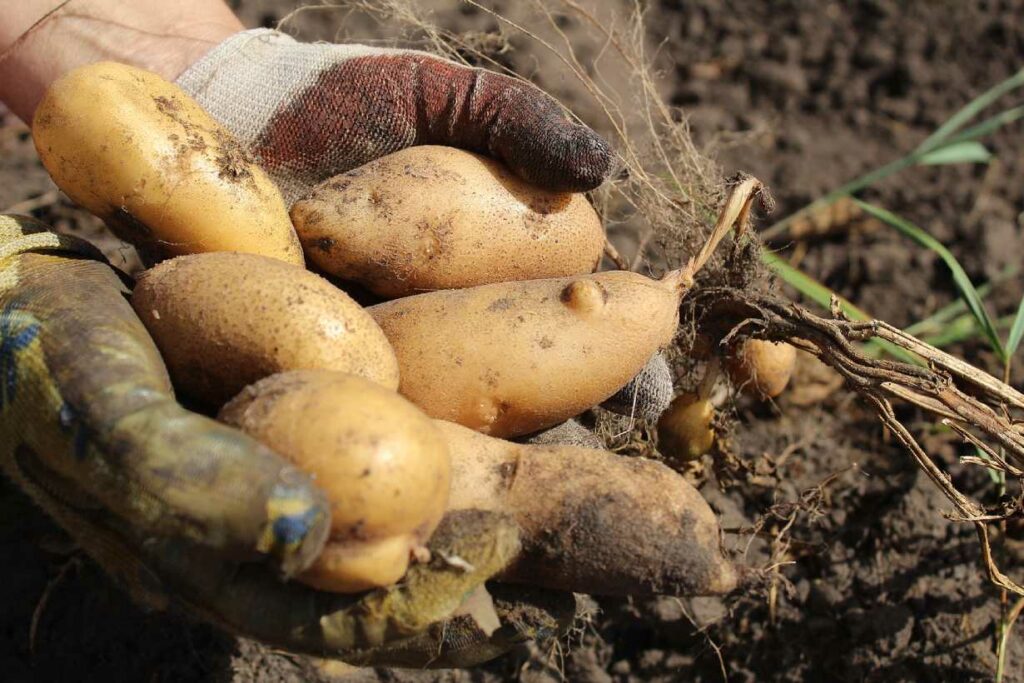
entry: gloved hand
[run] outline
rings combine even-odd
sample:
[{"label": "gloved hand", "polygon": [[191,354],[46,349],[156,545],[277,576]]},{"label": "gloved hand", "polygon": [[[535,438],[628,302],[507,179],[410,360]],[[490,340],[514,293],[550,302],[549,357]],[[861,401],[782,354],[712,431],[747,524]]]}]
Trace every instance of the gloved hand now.
[{"label": "gloved hand", "polygon": [[545,188],[580,191],[596,188],[609,174],[614,159],[608,145],[592,130],[569,120],[555,100],[527,83],[481,69],[473,69],[423,52],[352,45],[304,44],[276,31],[259,29],[240,32],[220,44],[181,75],[176,82],[251,150],[279,185],[289,205],[322,180],[398,150],[420,144],[449,145],[483,153],[500,160],[521,177]]},{"label": "gloved hand", "polygon": [[[507,517],[474,511],[449,514],[431,540],[432,562],[414,565],[399,586],[351,596],[323,593],[294,582],[280,581],[306,568],[322,549],[328,529],[328,503],[309,478],[245,435],[176,404],[165,368],[153,343],[125,299],[126,286],[91,246],[74,238],[55,234],[33,219],[0,215],[0,468],[138,599],[156,608],[176,604],[205,619],[285,649],[370,663],[411,662],[444,664],[449,653],[459,661],[487,659],[561,621],[544,604],[532,611],[538,618],[508,622],[491,634],[455,617],[452,629],[429,630],[430,625],[449,617],[518,551],[518,529]],[[522,609],[504,608],[506,614],[521,614]]]}]

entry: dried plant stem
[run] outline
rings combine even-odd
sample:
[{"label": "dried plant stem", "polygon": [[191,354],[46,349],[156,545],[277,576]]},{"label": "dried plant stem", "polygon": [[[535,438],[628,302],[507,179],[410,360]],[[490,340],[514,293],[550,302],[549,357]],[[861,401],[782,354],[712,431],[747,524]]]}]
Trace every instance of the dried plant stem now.
[{"label": "dried plant stem", "polygon": [[[1019,513],[1017,509],[992,513],[957,489],[944,471],[932,460],[896,415],[891,400],[904,400],[939,418],[973,444],[981,444],[985,453],[993,457],[995,464],[1011,474],[1022,471],[1013,463],[1024,464],[1024,433],[1005,411],[1023,406],[1019,392],[978,369],[952,357],[880,321],[859,322],[821,318],[795,304],[772,296],[724,288],[708,288],[691,294],[708,324],[723,342],[753,326],[762,337],[776,341],[786,341],[820,358],[843,376],[849,385],[872,406],[881,421],[910,453],[918,465],[951,502],[956,511],[955,520],[973,523],[981,543],[983,565],[991,582],[1005,590],[1024,596],[1024,588],[1001,572],[993,557],[988,524]],[[853,343],[877,336],[931,361],[928,368],[866,357]],[[982,400],[996,400],[1003,410],[999,412]],[[1006,450],[1003,458],[992,442]],[[976,431],[985,435],[987,443],[976,435]]]}]

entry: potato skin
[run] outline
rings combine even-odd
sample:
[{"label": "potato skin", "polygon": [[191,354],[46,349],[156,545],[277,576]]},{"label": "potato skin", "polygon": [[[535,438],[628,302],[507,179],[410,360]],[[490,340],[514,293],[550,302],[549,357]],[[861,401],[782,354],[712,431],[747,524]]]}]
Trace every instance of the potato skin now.
[{"label": "potato skin", "polygon": [[567,276],[594,272],[602,254],[605,237],[600,219],[584,195],[549,191],[527,184],[494,160],[463,150],[439,146],[416,146],[389,155],[324,182],[292,207],[291,216],[309,261],[327,273],[358,282],[382,297],[392,298],[441,289],[461,288],[491,283]]},{"label": "potato skin", "polygon": [[677,327],[680,288],[673,276],[657,281],[623,270],[574,277],[506,283],[423,294],[387,302],[367,309],[383,329],[398,357],[401,379],[399,391],[433,417],[448,420],[494,436],[507,437],[528,434],[562,422],[608,398],[638,373],[653,353],[670,342]]},{"label": "potato skin", "polygon": [[546,446],[518,444],[489,437],[452,423],[436,421],[449,444],[452,461],[452,490],[448,510],[479,509],[510,513],[521,528],[522,552],[500,579],[534,584],[542,587],[603,595],[632,595],[655,594],[688,595],[721,594],[736,588],[738,570],[723,555],[718,519],[696,489],[681,476],[656,461],[635,457],[623,457],[606,451],[572,446]]},{"label": "potato skin", "polygon": [[439,523],[447,504],[450,487],[450,462],[447,443],[433,421],[398,394],[365,379],[338,372],[302,370],[273,375],[247,388],[223,408],[218,418],[268,446],[314,478],[331,505],[331,532],[325,552],[300,579],[326,591],[352,592],[396,582],[406,571],[411,551],[425,543]]},{"label": "potato skin", "polygon": [[344,371],[370,379],[391,390],[398,386],[398,366],[393,350],[375,321],[351,298],[322,278],[302,268],[268,257],[228,252],[184,256],[166,261],[140,275],[132,295],[132,305],[158,346],[178,391],[208,406],[219,407],[246,386],[268,375],[292,369],[318,369]]},{"label": "potato skin", "polygon": [[760,339],[748,339],[731,349],[725,365],[730,380],[735,387],[763,400],[779,396],[789,383],[795,366],[796,348],[784,342],[776,342]]},{"label": "potato skin", "polygon": [[108,223],[118,236],[138,246],[145,259],[152,261],[170,255],[216,251],[240,251],[260,254],[303,265],[302,251],[278,189],[239,144],[179,87],[150,72],[110,61],[83,66],[68,73],[50,85],[33,118],[32,131],[37,153],[56,184],[79,204]]},{"label": "potato skin", "polygon": [[657,424],[658,449],[669,462],[679,464],[696,460],[709,451],[714,444],[715,432],[712,425],[715,413],[714,408],[709,400],[690,393],[683,393],[676,397],[665,412],[660,417]]}]

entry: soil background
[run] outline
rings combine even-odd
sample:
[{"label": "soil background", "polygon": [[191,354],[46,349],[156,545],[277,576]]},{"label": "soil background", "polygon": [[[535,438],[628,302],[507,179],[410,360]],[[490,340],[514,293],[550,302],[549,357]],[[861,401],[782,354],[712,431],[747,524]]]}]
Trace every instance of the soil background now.
[{"label": "soil background", "polygon": [[[735,423],[731,442],[744,473],[731,482],[715,480],[709,465],[693,476],[729,531],[758,525],[768,537],[790,521],[788,551],[750,534],[729,533],[729,548],[755,566],[786,562],[763,588],[721,599],[599,600],[598,609],[557,653],[524,649],[478,670],[466,672],[353,671],[350,680],[571,681],[866,680],[907,681],[988,680],[994,676],[993,643],[999,596],[978,571],[978,542],[969,527],[945,520],[948,503],[847,391],[808,398],[806,378],[775,405],[728,401]],[[648,24],[666,98],[687,113],[696,139],[715,153],[724,173],[749,171],[771,185],[781,217],[847,180],[908,152],[970,98],[1019,69],[1024,47],[1024,2],[936,0],[740,1],[649,2]],[[0,483],[0,667],[4,680],[293,681],[314,678],[306,662],[176,616],[141,612],[30,503],[6,483]],[[1022,263],[1024,195],[1024,129],[1018,124],[987,142],[995,158],[988,165],[912,168],[867,193],[867,197],[920,224],[950,248],[977,283]],[[956,297],[943,263],[893,232],[853,221],[825,235],[773,245],[811,274],[876,316],[902,326],[915,322]],[[56,194],[34,155],[26,127],[0,113],[0,208],[29,212],[77,234],[99,239],[103,226]],[[991,490],[986,475],[954,464],[966,452],[953,438],[904,413],[964,490]],[[234,4],[249,26],[273,25],[296,6],[293,0],[236,0]],[[482,12],[440,1],[438,20],[453,30],[494,31],[495,21]],[[573,105],[586,120],[589,106],[535,61],[510,62]],[[339,13],[318,10],[295,24],[303,38],[330,38],[338,31]],[[1007,278],[988,301],[999,315],[1012,314],[1024,290],[1020,277]],[[1024,681],[1024,635],[1012,637],[1006,680]],[[982,343],[958,344],[953,351],[993,372],[999,369]],[[107,252],[118,266],[133,267],[132,251],[106,240]],[[513,2],[487,4],[514,12]],[[1021,564],[1010,552],[1007,566]]]}]

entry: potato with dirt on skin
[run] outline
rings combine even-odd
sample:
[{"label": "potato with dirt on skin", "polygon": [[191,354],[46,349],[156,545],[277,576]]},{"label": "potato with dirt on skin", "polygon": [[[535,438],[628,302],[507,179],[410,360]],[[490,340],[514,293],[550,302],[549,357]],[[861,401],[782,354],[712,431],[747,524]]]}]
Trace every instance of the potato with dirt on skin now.
[{"label": "potato with dirt on skin", "polygon": [[183,256],[166,261],[140,275],[130,301],[160,350],[177,390],[208,407],[219,407],[246,386],[268,375],[295,369],[315,369],[348,372],[374,381],[391,390],[398,387],[398,367],[396,357],[383,333],[368,313],[347,295],[321,277],[302,268],[275,259],[249,254],[225,252]]},{"label": "potato with dirt on skin", "polygon": [[775,342],[759,339],[748,339],[731,347],[725,363],[726,370],[733,385],[753,396],[765,400],[779,396],[787,386],[794,370],[796,355],[796,348],[786,342]]},{"label": "potato with dirt on skin", "polygon": [[681,271],[674,271],[657,281],[629,271],[612,271],[573,277],[503,283],[417,295],[380,304],[367,309],[381,327],[397,353],[401,378],[399,391],[433,417],[448,420],[494,436],[509,437],[528,434],[565,421],[612,396],[642,369],[651,356],[671,341],[677,328],[679,302],[685,287]]},{"label": "potato with dirt on skin", "polygon": [[367,380],[343,373],[301,370],[271,376],[245,389],[222,409],[219,419],[242,430],[312,476],[318,487],[326,494],[331,510],[331,533],[323,553],[299,579],[317,588],[335,592],[354,592],[395,583],[405,574],[412,553],[421,551],[444,513],[450,490],[450,463],[447,443],[434,422],[398,394]]},{"label": "potato with dirt on skin", "polygon": [[498,579],[532,584],[547,588],[603,595],[706,595],[727,593],[737,586],[738,570],[722,553],[721,532],[716,516],[697,490],[676,472],[653,460],[620,456],[607,451],[573,446],[542,446],[513,443],[490,437],[449,422],[436,421],[448,443],[452,460],[452,487],[448,510],[477,509],[510,513],[521,528],[522,551]]},{"label": "potato with dirt on skin", "polygon": [[602,256],[605,237],[600,218],[582,193],[554,192],[528,184],[494,160],[467,151],[441,146],[415,146],[383,157],[325,181],[292,207],[291,216],[309,261],[333,276],[356,281],[382,297],[393,298],[434,290],[470,287],[488,283],[560,277],[593,272]]},{"label": "potato with dirt on skin", "polygon": [[35,113],[32,124],[33,139],[41,161],[59,188],[76,202],[105,221],[119,237],[136,245],[147,261],[180,254],[216,251],[240,251],[265,255],[302,266],[304,257],[279,190],[237,141],[180,88],[153,73],[123,64],[103,61],[74,69],[55,81],[46,92]]}]

